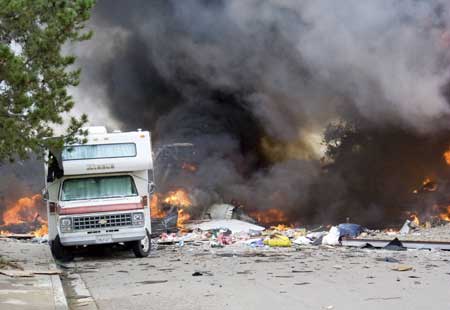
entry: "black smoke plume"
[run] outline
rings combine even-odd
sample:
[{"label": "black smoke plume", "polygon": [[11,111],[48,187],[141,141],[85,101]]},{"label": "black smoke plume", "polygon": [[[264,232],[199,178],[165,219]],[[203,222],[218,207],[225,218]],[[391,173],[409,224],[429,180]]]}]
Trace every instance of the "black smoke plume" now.
[{"label": "black smoke plume", "polygon": [[449,113],[447,80],[450,60],[449,3],[444,1],[382,0],[368,3],[355,0],[341,1],[248,0],[193,0],[185,1],[156,0],[152,1],[98,1],[90,25],[95,32],[94,38],[75,49],[83,70],[81,87],[74,92],[80,110],[90,111],[93,123],[107,114],[108,126],[125,129],[145,128],[152,130],[157,147],[172,143],[193,143],[198,167],[194,174],[165,179],[160,188],[169,189],[172,185],[189,187],[204,205],[212,202],[238,200],[249,209],[280,208],[298,222],[320,222],[344,220],[348,215],[356,221],[374,224],[401,218],[402,211],[416,207],[410,197],[411,190],[429,173],[446,180],[449,170],[441,156],[450,144],[448,121]]}]

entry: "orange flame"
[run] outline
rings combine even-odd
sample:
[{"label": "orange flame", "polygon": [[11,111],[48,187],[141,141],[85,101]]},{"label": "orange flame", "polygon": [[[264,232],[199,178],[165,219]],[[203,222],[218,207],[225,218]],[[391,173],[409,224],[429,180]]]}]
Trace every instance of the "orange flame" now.
[{"label": "orange flame", "polygon": [[197,171],[197,167],[195,165],[188,163],[186,163],[186,162],[182,164],[182,169],[185,170],[192,172],[196,172]]},{"label": "orange flame", "polygon": [[285,231],[291,228],[293,228],[292,224],[291,226],[290,226],[283,224],[279,224],[275,226],[270,227],[272,228],[271,229],[279,231]]},{"label": "orange flame", "polygon": [[159,205],[160,198],[160,194],[156,193],[152,196],[151,200],[150,205],[151,218],[162,218],[166,216],[166,213],[162,210],[161,209]]},{"label": "orange flame", "polygon": [[426,177],[422,182],[422,184],[420,188],[418,189],[414,189],[413,192],[414,194],[418,194],[421,192],[434,192],[438,190],[438,184],[430,178],[428,177]]},{"label": "orange flame", "polygon": [[[39,214],[38,209],[38,205],[41,200],[41,194],[36,194],[29,197],[23,197],[18,200],[9,207],[7,209],[3,214],[2,218],[3,226],[15,225],[20,224],[30,224],[30,229],[35,229],[35,230],[30,233],[36,237],[42,237],[48,233],[48,228],[47,223]],[[2,235],[11,235],[12,233],[6,230],[1,230],[0,233]],[[36,230],[35,228],[38,226]]]},{"label": "orange flame", "polygon": [[190,215],[183,210],[184,209],[179,209],[178,212],[177,227],[180,228],[184,228],[184,224],[189,220],[190,220]]},{"label": "orange flame", "polygon": [[25,197],[21,198],[17,201],[9,208],[4,212],[3,217],[3,221],[4,225],[18,224],[25,223],[30,223],[37,220],[39,216],[37,209],[37,204],[41,199],[41,194],[37,194],[30,197]]},{"label": "orange flame", "polygon": [[178,207],[178,216],[177,225],[180,229],[184,227],[184,223],[190,219],[190,215],[184,210],[191,206],[192,202],[189,195],[186,191],[182,189],[177,190],[168,192],[166,195],[164,195],[157,193],[153,195],[150,203],[151,213],[152,218],[163,218],[167,215],[165,211],[161,209],[161,202],[172,205]]},{"label": "orange flame", "polygon": [[441,220],[445,221],[449,221],[450,223],[450,206],[447,206],[446,211],[447,212],[442,212],[439,216]]},{"label": "orange flame", "polygon": [[417,226],[421,225],[420,224],[420,221],[417,215],[415,214],[411,214],[410,217],[411,222],[412,222]]},{"label": "orange flame", "polygon": [[191,206],[192,203],[187,192],[183,189],[179,189],[175,191],[170,191],[166,196],[163,201],[166,203],[183,207],[187,207]]},{"label": "orange flame", "polygon": [[269,208],[271,209],[264,210],[260,210],[254,211],[249,213],[250,216],[256,219],[259,223],[263,224],[274,225],[280,224],[288,222],[288,218],[284,212],[278,209],[274,208]]},{"label": "orange flame", "polygon": [[443,155],[444,158],[446,163],[448,164],[446,165],[450,165],[450,149],[446,151]]},{"label": "orange flame", "polygon": [[47,224],[43,224],[41,227],[32,232],[32,234],[36,237],[42,237],[48,234],[48,226]]},{"label": "orange flame", "polygon": [[185,190],[181,189],[179,189],[174,191],[170,191],[166,196],[163,201],[168,204],[175,205],[179,207],[178,214],[177,226],[180,228],[184,228],[184,223],[190,219],[190,215],[183,210],[193,205],[192,204],[192,202],[188,194]]}]

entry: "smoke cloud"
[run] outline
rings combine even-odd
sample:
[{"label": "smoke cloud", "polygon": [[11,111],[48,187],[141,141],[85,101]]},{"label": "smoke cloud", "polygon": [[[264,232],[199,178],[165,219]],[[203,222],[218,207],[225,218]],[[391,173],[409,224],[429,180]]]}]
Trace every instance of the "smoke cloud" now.
[{"label": "smoke cloud", "polygon": [[[379,220],[391,214],[385,209],[399,208],[398,203],[387,203],[392,194],[377,200],[375,194],[362,198],[355,194],[355,182],[348,181],[344,168],[324,168],[321,138],[329,123],[358,120],[358,128],[377,145],[399,132],[409,143],[424,142],[420,148],[427,147],[427,138],[439,134],[439,142],[433,142],[433,154],[427,157],[440,161],[437,154],[447,147],[449,106],[445,96],[450,60],[449,1],[386,0],[363,2],[357,0],[335,1],[253,0],[200,0],[182,1],[98,1],[90,25],[95,33],[93,40],[81,44],[74,50],[83,69],[81,85],[76,94],[77,110],[89,113],[92,122],[125,129],[145,128],[152,130],[157,145],[186,142],[194,143],[198,168],[194,176],[173,177],[158,186],[162,188],[179,185],[191,188],[203,202],[239,200],[250,209],[280,208],[300,219],[319,221],[341,219],[350,214],[364,221],[369,218]],[[418,149],[395,143],[395,138],[388,149],[400,156],[418,159],[407,163],[420,162]],[[392,177],[388,171],[382,176],[400,182],[405,192],[424,175],[418,172],[409,174],[410,179]],[[355,164],[351,175],[357,180],[370,178],[371,170]],[[377,152],[376,162],[389,162],[393,160],[392,153]],[[355,162],[334,157],[334,164],[349,167]],[[415,167],[405,167],[398,174],[409,171]],[[382,196],[385,190],[373,192]]]}]

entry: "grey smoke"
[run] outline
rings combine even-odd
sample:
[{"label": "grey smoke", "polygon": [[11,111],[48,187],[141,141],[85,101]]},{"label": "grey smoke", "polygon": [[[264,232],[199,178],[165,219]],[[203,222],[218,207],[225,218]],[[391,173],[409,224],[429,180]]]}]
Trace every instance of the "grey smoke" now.
[{"label": "grey smoke", "polygon": [[[157,145],[176,142],[190,142],[195,144],[200,156],[198,173],[188,180],[172,179],[173,184],[186,183],[193,191],[203,193],[204,201],[238,199],[252,204],[252,208],[282,207],[300,216],[311,214],[309,203],[311,196],[317,196],[313,188],[324,176],[320,167],[321,147],[317,141],[327,125],[349,111],[362,116],[372,125],[380,128],[395,126],[413,133],[426,134],[448,129],[449,106],[440,91],[449,77],[450,51],[444,39],[448,28],[450,2],[439,0],[421,1],[417,0],[341,1],[248,0],[126,1],[103,1],[99,0],[89,26],[95,31],[94,38],[73,49],[83,70],[81,85],[75,92],[77,111],[89,113],[92,124],[103,124],[124,129],[146,128],[153,131]],[[269,158],[261,146],[263,136],[282,144],[295,144],[299,150],[281,159]],[[325,182],[331,191],[337,191],[343,198],[349,191],[345,179],[335,175]],[[322,203],[327,208],[315,214],[319,219],[334,215],[335,205],[345,203],[328,199]],[[354,206],[375,215],[373,203],[358,207]],[[314,197],[321,206],[321,197]]]}]

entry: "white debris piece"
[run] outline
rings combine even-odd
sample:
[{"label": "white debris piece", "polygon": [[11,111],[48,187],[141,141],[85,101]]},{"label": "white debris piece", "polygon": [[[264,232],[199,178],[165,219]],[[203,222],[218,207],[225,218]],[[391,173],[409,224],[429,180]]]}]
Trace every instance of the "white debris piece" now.
[{"label": "white debris piece", "polygon": [[338,227],[334,226],[333,225],[327,235],[323,237],[322,242],[323,245],[338,245],[340,244],[339,240],[340,234]]},{"label": "white debris piece", "polygon": [[195,229],[199,229],[203,231],[218,229],[224,228],[229,229],[232,233],[245,232],[258,231],[262,231],[266,229],[263,227],[246,222],[234,219],[230,220],[213,220],[207,221],[197,224],[189,225],[189,228]]},{"label": "white debris piece", "polygon": [[206,219],[210,219],[214,220],[225,219],[229,220],[233,218],[233,214],[235,207],[235,206],[227,204],[213,204],[208,210],[204,217]]},{"label": "white debris piece", "polygon": [[411,225],[410,227],[411,222],[410,220],[406,220],[400,231],[400,234],[409,234],[411,231]]},{"label": "white debris piece", "polygon": [[293,241],[294,244],[303,245],[307,245],[312,244],[313,240],[309,239],[310,238],[303,236],[301,236],[299,237],[294,240]]}]

